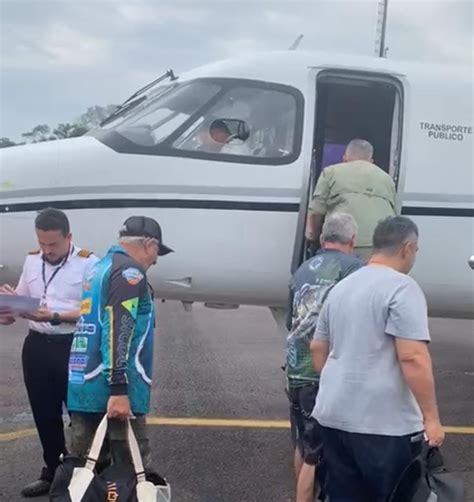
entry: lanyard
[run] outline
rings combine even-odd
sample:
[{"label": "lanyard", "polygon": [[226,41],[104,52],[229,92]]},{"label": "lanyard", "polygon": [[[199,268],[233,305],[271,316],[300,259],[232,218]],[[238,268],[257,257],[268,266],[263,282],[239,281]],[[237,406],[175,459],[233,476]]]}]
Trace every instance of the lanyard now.
[{"label": "lanyard", "polygon": [[53,272],[46,282],[46,262],[44,258],[42,264],[42,276],[44,287],[42,299],[42,304],[46,304],[46,299],[47,291],[50,285],[58,273],[68,260],[68,259],[72,252],[73,248],[71,248],[66,256],[57,268]]}]

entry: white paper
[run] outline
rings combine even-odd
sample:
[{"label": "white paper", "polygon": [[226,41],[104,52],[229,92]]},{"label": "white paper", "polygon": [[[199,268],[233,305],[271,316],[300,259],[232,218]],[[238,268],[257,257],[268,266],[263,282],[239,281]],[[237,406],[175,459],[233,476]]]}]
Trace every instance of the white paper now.
[{"label": "white paper", "polygon": [[28,313],[32,313],[36,312],[39,308],[40,303],[40,299],[31,297],[11,294],[0,294],[0,315],[17,314]]}]

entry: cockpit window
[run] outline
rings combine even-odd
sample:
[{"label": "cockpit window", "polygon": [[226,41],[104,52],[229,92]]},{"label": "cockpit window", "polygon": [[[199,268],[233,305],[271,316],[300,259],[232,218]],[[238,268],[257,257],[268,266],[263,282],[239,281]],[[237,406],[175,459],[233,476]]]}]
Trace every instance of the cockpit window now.
[{"label": "cockpit window", "polygon": [[[284,92],[256,87],[239,86],[232,88],[220,95],[216,103],[199,116],[173,143],[173,147],[181,150],[244,156],[275,158],[287,156],[292,152],[295,132],[296,101],[293,95]],[[231,132],[224,124],[230,119],[237,120],[246,125],[249,133],[245,139]],[[216,136],[215,131],[221,134]]]},{"label": "cockpit window", "polygon": [[210,79],[206,78],[167,86],[155,95],[149,97],[101,129],[96,130],[90,133],[115,150],[124,153],[188,157],[231,162],[265,164],[287,164],[294,161],[300,154],[303,112],[303,97],[297,89],[279,84],[239,79]]}]

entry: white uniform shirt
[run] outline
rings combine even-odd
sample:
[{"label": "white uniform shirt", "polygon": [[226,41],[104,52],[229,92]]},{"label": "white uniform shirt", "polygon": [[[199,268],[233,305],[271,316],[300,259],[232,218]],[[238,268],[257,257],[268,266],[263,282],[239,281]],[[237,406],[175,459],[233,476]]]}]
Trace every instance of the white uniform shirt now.
[{"label": "white uniform shirt", "polygon": [[[72,244],[72,250],[66,262],[51,281],[46,291],[45,300],[46,305],[42,305],[52,312],[62,313],[80,309],[82,293],[82,282],[99,259],[91,253],[90,255]],[[41,252],[28,254],[23,267],[23,271],[16,289],[17,294],[43,299],[45,285],[43,278],[43,257]],[[69,323],[64,323],[54,326],[47,322],[37,322],[29,321],[30,329],[46,334],[63,334],[75,332],[75,324]],[[44,261],[46,284],[60,265],[52,265]]]}]

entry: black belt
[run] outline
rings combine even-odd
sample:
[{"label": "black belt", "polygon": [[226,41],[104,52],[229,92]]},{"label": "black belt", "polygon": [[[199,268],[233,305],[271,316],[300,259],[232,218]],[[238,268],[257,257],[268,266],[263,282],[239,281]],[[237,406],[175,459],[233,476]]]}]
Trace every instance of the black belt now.
[{"label": "black belt", "polygon": [[38,336],[48,342],[55,343],[71,343],[74,335],[74,333],[60,334],[49,334],[43,333],[33,330],[29,330],[29,334],[34,336]]}]

